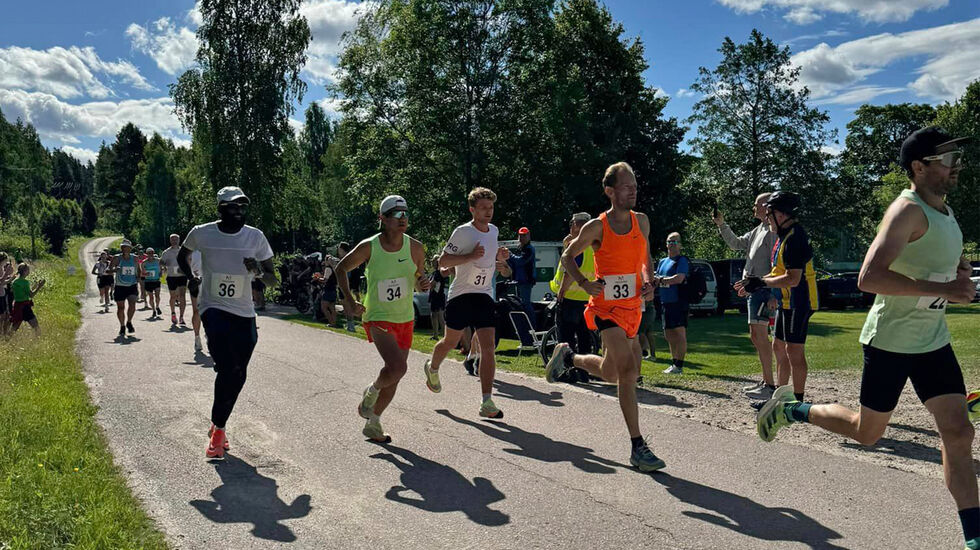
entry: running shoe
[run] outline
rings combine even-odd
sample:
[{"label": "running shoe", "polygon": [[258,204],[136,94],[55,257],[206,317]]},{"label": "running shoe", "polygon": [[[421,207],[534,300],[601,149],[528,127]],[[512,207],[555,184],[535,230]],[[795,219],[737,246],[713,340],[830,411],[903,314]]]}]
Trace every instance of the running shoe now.
[{"label": "running shoe", "polygon": [[372,385],[364,389],[362,400],[358,406],[357,410],[359,415],[364,419],[368,419],[377,401],[379,393],[378,391],[371,392]]},{"label": "running shoe", "polygon": [[442,391],[438,370],[431,370],[430,367],[431,360],[426,360],[423,367],[426,378],[426,385],[431,392],[438,393]]},{"label": "running shoe", "polygon": [[965,550],[980,550],[980,538],[974,538],[966,542]]},{"label": "running shoe", "polygon": [[568,343],[559,343],[556,346],[550,359],[547,364],[545,373],[547,382],[552,383],[556,382],[559,378],[563,376],[566,370],[565,361],[565,357],[570,351]]},{"label": "running shoe", "polygon": [[968,415],[970,422],[975,423],[980,420],[980,391],[975,391],[968,394],[967,399],[967,405]]},{"label": "running shoe", "polygon": [[132,323],[131,322],[127,322],[126,327],[129,333],[134,333],[135,331],[135,329]]},{"label": "running shoe", "polygon": [[195,352],[199,352],[203,351],[203,346],[201,341],[200,336],[195,336],[194,347]]},{"label": "running shoe", "polygon": [[791,404],[796,402],[791,384],[777,388],[773,394],[772,398],[766,402],[757,414],[757,432],[760,438],[764,441],[769,442],[773,441],[779,429],[790,424],[785,412],[786,407]]},{"label": "running shoe", "polygon": [[475,364],[475,358],[467,357],[463,362],[464,368],[469,375],[474,376],[476,375],[475,367],[474,362]]},{"label": "running shoe", "polygon": [[759,389],[760,388],[766,385],[764,381],[765,380],[763,380],[756,383],[746,386],[742,387],[743,392],[748,392]]},{"label": "running shoe", "polygon": [[171,315],[171,321],[172,325],[176,325],[177,323],[177,318],[174,312]]},{"label": "running shoe", "polygon": [[764,384],[764,385],[759,388],[750,391],[746,391],[745,394],[748,398],[755,400],[767,401],[772,398],[772,396],[775,390],[773,387]]},{"label": "running shoe", "polygon": [[[224,439],[223,450],[229,450],[230,448],[229,439],[226,433]],[[213,435],[216,428],[212,422],[208,433],[208,437],[211,438]]]},{"label": "running shoe", "polygon": [[354,321],[350,320],[349,319],[346,326],[346,330],[349,332],[356,332],[356,329]]},{"label": "running shoe", "polygon": [[650,449],[645,439],[642,444],[632,450],[630,458],[630,464],[638,469],[642,472],[653,472],[665,468],[666,465],[664,461],[656,456]]},{"label": "running shoe", "polygon": [[502,419],[504,415],[503,415],[502,411],[497,408],[492,399],[488,399],[482,403],[479,413],[481,417],[496,419]]},{"label": "running shoe", "polygon": [[179,321],[179,324],[182,326],[186,326],[186,323],[182,317]]},{"label": "running shoe", "polygon": [[156,309],[156,315],[160,316],[161,314],[162,316],[162,311],[158,306]]},{"label": "running shoe", "polygon": [[124,337],[126,333],[126,329],[125,326],[120,326],[119,333],[118,332],[119,337]]},{"label": "running shoe", "polygon": [[671,366],[664,370],[662,372],[666,374],[683,374],[683,372],[682,368],[672,364]]},{"label": "running shoe", "polygon": [[376,418],[367,421],[362,431],[362,434],[372,441],[386,443],[392,442],[390,435],[386,434],[381,426],[380,419]]},{"label": "running shoe", "polygon": [[207,458],[219,460],[223,460],[225,451],[224,446],[226,438],[224,429],[215,429],[211,431],[209,445],[206,451]]}]

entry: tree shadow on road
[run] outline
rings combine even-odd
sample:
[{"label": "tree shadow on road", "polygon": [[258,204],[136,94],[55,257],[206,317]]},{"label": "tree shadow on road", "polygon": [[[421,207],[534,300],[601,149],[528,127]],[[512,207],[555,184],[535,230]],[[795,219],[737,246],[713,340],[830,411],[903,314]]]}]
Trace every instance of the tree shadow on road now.
[{"label": "tree shadow on road", "polygon": [[748,498],[711,487],[661,473],[649,477],[664,486],[669,493],[683,502],[714,512],[710,513],[691,511],[682,512],[685,516],[726,528],[756,539],[774,542],[778,541],[799,542],[819,550],[828,550],[845,548],[830,542],[835,539],[842,539],[841,535],[798,510],[780,507],[767,507]]},{"label": "tree shadow on road", "polygon": [[[392,486],[384,496],[391,501],[412,506],[425,511],[436,513],[461,512],[474,523],[486,526],[500,526],[511,522],[508,515],[488,507],[492,503],[504,500],[506,496],[494,486],[490,480],[480,477],[474,478],[472,482],[453,468],[419,456],[411,451],[388,444],[378,444],[389,452],[373,454],[370,457],[387,461],[401,470],[400,485]],[[410,493],[415,493],[419,498],[413,497]]]},{"label": "tree shadow on road", "polygon": [[560,401],[564,394],[559,391],[554,391],[547,393],[538,391],[528,387],[509,383],[499,379],[494,381],[494,386],[500,396],[515,400],[524,401],[534,401],[546,406],[555,407],[560,407],[565,405]]},{"label": "tree shadow on road", "polygon": [[527,431],[500,421],[489,420],[479,423],[457,417],[447,410],[437,410],[436,412],[458,423],[478,429],[486,435],[518,447],[503,450],[509,453],[551,463],[568,462],[583,471],[591,473],[614,473],[616,467],[627,468],[627,466],[596,455],[592,449],[560,441],[556,441],[542,434]]},{"label": "tree shadow on road", "polygon": [[291,529],[279,522],[285,520],[306,517],[311,511],[311,497],[307,494],[301,495],[288,505],[277,495],[278,485],[275,479],[259,474],[256,468],[239,458],[226,454],[226,461],[213,464],[223,483],[210,492],[213,500],[193,500],[188,503],[213,523],[253,523],[251,533],[258,538],[282,542],[292,542],[297,539]]}]

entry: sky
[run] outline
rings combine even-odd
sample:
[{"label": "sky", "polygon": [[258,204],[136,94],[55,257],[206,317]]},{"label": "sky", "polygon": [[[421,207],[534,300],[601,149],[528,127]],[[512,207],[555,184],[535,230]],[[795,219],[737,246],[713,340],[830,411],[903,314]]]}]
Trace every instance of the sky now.
[{"label": "sky", "polygon": [[[940,104],[957,99],[971,81],[980,78],[980,0],[604,0],[616,20],[624,25],[627,37],[637,37],[643,42],[649,67],[645,80],[670,98],[665,113],[684,123],[698,97],[689,90],[701,67],[714,68],[720,59],[718,49],[726,35],[738,43],[746,41],[753,27],[792,51],[792,62],[801,68],[801,80],[811,91],[812,104],[829,113],[832,127],[838,129],[838,142],[824,145],[828,151],[839,151],[856,108],[862,104],[917,102]],[[195,33],[201,17],[192,0],[90,1],[51,0],[42,2],[4,2],[0,22],[0,109],[8,120],[22,119],[35,125],[47,148],[61,148],[84,161],[93,160],[101,142],[111,143],[120,127],[131,120],[147,133],[158,132],[183,146],[190,142],[174,114],[168,87],[193,63],[197,45]],[[330,113],[336,113],[336,100],[329,98],[326,86],[333,82],[342,33],[351,28],[365,5],[347,0],[304,0],[301,9],[310,24],[313,37],[302,77],[308,84],[308,91],[293,116],[293,126],[299,128],[306,106],[316,100]]]}]

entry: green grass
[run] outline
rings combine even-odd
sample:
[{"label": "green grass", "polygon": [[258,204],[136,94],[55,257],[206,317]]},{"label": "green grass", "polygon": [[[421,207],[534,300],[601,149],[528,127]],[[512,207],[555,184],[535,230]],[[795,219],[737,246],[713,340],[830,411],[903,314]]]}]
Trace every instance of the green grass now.
[{"label": "green grass", "polygon": [[[70,240],[68,257],[38,261],[30,278],[46,278],[47,286],[35,297],[36,310],[43,334],[36,341],[26,323],[10,340],[0,340],[0,548],[29,549],[78,548],[166,548],[165,541],[130,492],[111,457],[94,417],[96,410],[90,401],[75,348],[75,334],[80,324],[79,304],[74,297],[83,291],[85,278],[77,260],[78,249],[87,237]],[[75,275],[68,276],[68,265],[75,265]]]},{"label": "green grass", "polygon": [[[759,378],[759,359],[749,339],[745,316],[732,311],[724,315],[705,318],[691,318],[688,330],[689,349],[683,375],[667,375],[660,372],[669,365],[669,353],[661,331],[657,332],[656,348],[657,362],[643,361],[642,372],[645,386],[700,390],[721,390],[727,381],[753,382]],[[863,310],[829,311],[816,312],[811,320],[807,351],[810,371],[845,371],[860,372],[863,360],[862,349],[858,340],[867,312]],[[977,384],[980,373],[980,328],[980,304],[950,306],[946,318],[953,337],[953,344],[969,386]],[[497,353],[497,365],[505,370],[543,376],[543,361],[536,355],[525,352],[518,357],[516,340],[501,340]],[[432,330],[417,327],[412,348],[425,353],[431,351],[435,342],[429,339]],[[287,320],[348,335],[343,329],[328,327],[321,323],[310,321],[308,316],[288,315]],[[366,339],[363,329],[358,325],[355,336]]]}]

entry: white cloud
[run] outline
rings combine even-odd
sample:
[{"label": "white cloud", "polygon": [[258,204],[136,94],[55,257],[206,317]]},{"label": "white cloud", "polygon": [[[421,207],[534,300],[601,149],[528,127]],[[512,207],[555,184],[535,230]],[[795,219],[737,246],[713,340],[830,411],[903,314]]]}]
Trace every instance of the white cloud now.
[{"label": "white cloud", "polygon": [[197,35],[187,27],[178,28],[169,18],[163,17],[146,27],[133,23],[126,29],[125,34],[130,40],[133,48],[151,57],[156,63],[159,68],[168,74],[174,75],[191,66],[194,62],[198,47]]},{"label": "white cloud", "polygon": [[12,46],[0,50],[0,88],[38,91],[52,94],[64,98],[83,96],[102,99],[116,94],[95,75],[99,73],[141,90],[154,90],[131,62],[120,60],[109,62],[101,59],[92,47],[54,47],[42,50]]},{"label": "white cloud", "polygon": [[897,87],[865,86],[857,86],[841,93],[816,100],[815,104],[822,104],[857,105],[865,103],[876,97],[887,94],[891,94],[901,92],[907,88]]},{"label": "white cloud", "polygon": [[911,74],[906,88],[921,97],[939,101],[955,99],[963,94],[968,83],[980,77],[980,33],[980,18],[972,20],[897,34],[885,33],[846,42],[834,47],[823,43],[793,56],[792,62],[801,67],[801,83],[808,86],[817,100],[837,94],[844,95],[851,94],[850,100],[858,99],[874,90],[890,94],[894,88],[858,84],[895,62],[903,60],[920,61],[921,65]]},{"label": "white cloud", "polygon": [[843,152],[843,147],[838,144],[826,144],[820,147],[821,152],[834,156],[836,156]]},{"label": "white cloud", "polygon": [[854,14],[864,21],[878,23],[907,21],[918,11],[939,9],[948,5],[949,0],[717,0],[723,5],[741,13],[754,13],[767,8],[788,12],[783,18],[802,26],[823,18],[822,13]]},{"label": "white cloud", "polygon": [[305,0],[300,9],[300,13],[306,17],[311,31],[311,42],[307,51],[308,59],[304,71],[315,85],[335,81],[337,55],[342,51],[341,38],[345,32],[354,28],[361,13],[371,7],[371,3],[340,0]]},{"label": "white cloud", "polygon": [[83,165],[89,162],[95,163],[99,151],[71,146],[61,146],[61,150],[79,160]]},{"label": "white cloud", "polygon": [[695,96],[695,92],[692,91],[686,88],[682,88],[677,91],[675,95],[680,98],[688,97],[692,97]]},{"label": "white cloud", "polygon": [[19,118],[34,125],[42,137],[68,143],[79,143],[78,137],[112,138],[126,122],[134,122],[144,133],[158,132],[165,137],[180,139],[186,138],[174,113],[172,100],[168,97],[117,101],[95,101],[75,105],[64,102],[48,93],[0,89],[0,107],[10,121]]}]

